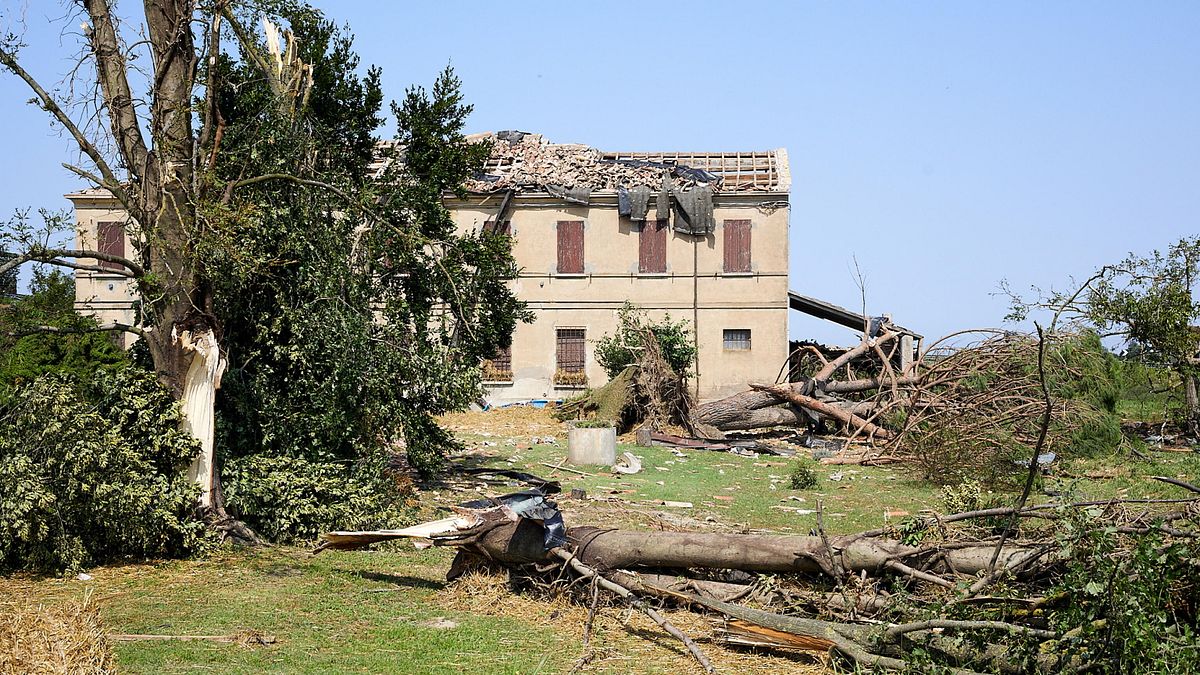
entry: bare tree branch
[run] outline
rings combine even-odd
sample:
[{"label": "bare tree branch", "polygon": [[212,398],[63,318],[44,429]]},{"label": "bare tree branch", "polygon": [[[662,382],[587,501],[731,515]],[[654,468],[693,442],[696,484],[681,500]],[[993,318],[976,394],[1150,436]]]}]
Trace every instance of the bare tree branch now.
[{"label": "bare tree branch", "polygon": [[145,172],[150,156],[140,128],[126,71],[126,61],[122,55],[112,16],[109,11],[108,0],[83,0],[84,7],[92,21],[92,29],[88,35],[97,64],[97,74],[119,150],[131,175],[140,178]]},{"label": "bare tree branch", "polygon": [[112,323],[83,326],[60,327],[45,325],[34,326],[26,329],[4,333],[5,335],[16,338],[39,334],[83,334],[99,332],[128,332],[144,338],[147,336],[147,331],[139,326],[117,322]]},{"label": "bare tree branch", "polygon": [[121,265],[127,269],[119,270],[104,268],[103,271],[133,278],[140,278],[145,276],[145,270],[141,265],[134,261],[124,257],[98,251],[86,249],[57,249],[37,248],[18,255],[0,264],[0,275],[24,263],[33,261],[75,269],[98,270],[103,268],[63,260],[63,258],[89,258]]}]

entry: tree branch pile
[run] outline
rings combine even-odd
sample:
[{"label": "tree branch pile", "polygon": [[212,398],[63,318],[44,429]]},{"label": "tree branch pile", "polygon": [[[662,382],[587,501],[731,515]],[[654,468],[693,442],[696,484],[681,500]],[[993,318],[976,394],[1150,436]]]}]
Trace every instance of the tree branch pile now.
[{"label": "tree branch pile", "polygon": [[[693,420],[726,432],[795,426],[818,432],[833,423],[845,438],[867,442],[875,448],[857,460],[863,462],[904,460],[916,467],[925,478],[949,483],[965,477],[997,479],[1009,474],[1024,461],[1037,436],[1043,410],[1037,365],[1038,338],[1026,334],[996,331],[974,332],[982,338],[958,347],[951,341],[972,336],[967,332],[941,339],[903,372],[892,365],[897,333],[886,331],[832,360],[824,359],[816,373],[797,382],[772,385],[752,383],[748,391],[696,407]],[[1115,398],[1111,361],[1092,334],[1058,333],[1047,337],[1047,368],[1049,384],[1056,397],[1044,453],[1056,453],[1072,446],[1114,446],[1121,438],[1114,413]],[[861,359],[870,354],[877,370],[864,374]]]},{"label": "tree branch pile", "polygon": [[[607,591],[648,616],[684,645],[706,672],[716,672],[696,640],[678,630],[655,608],[673,604],[725,617],[726,623],[715,635],[720,645],[825,651],[858,667],[897,670],[939,667],[955,673],[993,672],[1013,673],[1111,670],[1106,660],[1124,648],[1098,646],[1126,614],[1108,598],[1130,593],[1127,578],[1156,573],[1155,601],[1137,607],[1137,612],[1171,617],[1156,629],[1167,639],[1194,640],[1197,617],[1197,539],[1200,534],[1200,496],[1169,500],[1122,500],[998,508],[943,515],[925,513],[900,526],[846,535],[781,536],[679,532],[644,532],[585,526],[563,526],[556,505],[546,497],[558,490],[557,484],[541,482],[538,488],[458,507],[454,517],[398,531],[326,533],[321,549],[350,549],[389,539],[412,538],[423,544],[458,548],[448,579],[481,564],[512,569],[536,586],[549,587],[564,576],[594,583],[577,585],[577,602],[596,606],[590,587]],[[1012,532],[998,532],[997,523],[1011,517],[1018,522]],[[1076,577],[1099,573],[1086,584]]]}]

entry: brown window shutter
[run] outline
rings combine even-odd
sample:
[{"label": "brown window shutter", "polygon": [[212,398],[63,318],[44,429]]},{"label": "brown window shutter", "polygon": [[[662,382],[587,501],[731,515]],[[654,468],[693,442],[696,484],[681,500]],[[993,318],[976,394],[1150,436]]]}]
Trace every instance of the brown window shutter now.
[{"label": "brown window shutter", "polygon": [[486,232],[508,236],[511,236],[511,221],[509,220],[501,221],[498,227],[495,220],[487,220],[484,225],[484,231]]},{"label": "brown window shutter", "polygon": [[561,274],[582,274],[584,270],[584,221],[558,221],[557,225],[558,263],[557,272]]},{"label": "brown window shutter", "polygon": [[[98,222],[97,227],[97,250],[102,253],[116,256],[125,257],[124,232],[122,222]],[[124,267],[119,263],[101,260],[97,262],[100,268],[120,270]]]},{"label": "brown window shutter", "polygon": [[666,273],[666,256],[667,224],[665,220],[647,220],[642,224],[639,236],[639,273]]},{"label": "brown window shutter", "polygon": [[567,373],[584,373],[586,362],[586,349],[585,328],[565,328],[556,330],[556,365],[558,370]]},{"label": "brown window shutter", "polygon": [[725,220],[723,225],[724,235],[724,272],[751,272],[751,257],[750,253],[751,235],[750,220]]}]

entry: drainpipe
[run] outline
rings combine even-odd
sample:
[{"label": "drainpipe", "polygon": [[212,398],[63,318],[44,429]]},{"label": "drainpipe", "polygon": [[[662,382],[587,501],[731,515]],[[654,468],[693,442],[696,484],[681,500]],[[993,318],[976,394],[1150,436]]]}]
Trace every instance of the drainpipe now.
[{"label": "drainpipe", "polygon": [[700,381],[700,357],[699,340],[698,311],[698,245],[701,235],[694,235],[693,240],[693,327],[694,346],[696,355],[696,367],[694,397],[697,402],[699,401]]}]

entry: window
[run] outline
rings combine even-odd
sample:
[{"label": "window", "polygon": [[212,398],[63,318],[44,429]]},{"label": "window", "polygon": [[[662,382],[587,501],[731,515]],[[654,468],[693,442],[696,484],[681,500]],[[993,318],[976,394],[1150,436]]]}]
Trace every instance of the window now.
[{"label": "window", "polygon": [[502,382],[511,382],[513,378],[512,367],[512,351],[511,346],[500,348],[493,357],[482,364],[482,376],[485,381]]},{"label": "window", "polygon": [[[119,222],[98,222],[97,227],[97,251],[111,255],[125,257],[124,234],[123,224]],[[119,263],[101,260],[97,261],[99,268],[121,270],[125,268]]]},{"label": "window", "polygon": [[586,385],[585,364],[586,366],[585,328],[558,328],[556,332],[556,364],[555,383],[563,385]]},{"label": "window", "polygon": [[562,274],[584,274],[584,221],[558,221],[557,226],[557,273]]},{"label": "window", "polygon": [[751,329],[725,329],[723,332],[723,347],[727,350],[751,350]]},{"label": "window", "polygon": [[751,224],[749,220],[725,220],[723,225],[724,235],[724,273],[744,273],[751,272]]},{"label": "window", "polygon": [[667,220],[647,220],[642,223],[639,235],[639,273],[666,273]]},{"label": "window", "polygon": [[498,227],[495,220],[489,220],[485,222],[483,230],[486,232],[493,233],[502,235],[511,236],[511,220],[505,220],[500,222]]}]

